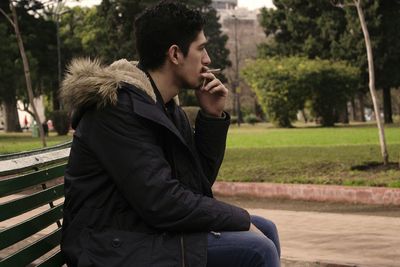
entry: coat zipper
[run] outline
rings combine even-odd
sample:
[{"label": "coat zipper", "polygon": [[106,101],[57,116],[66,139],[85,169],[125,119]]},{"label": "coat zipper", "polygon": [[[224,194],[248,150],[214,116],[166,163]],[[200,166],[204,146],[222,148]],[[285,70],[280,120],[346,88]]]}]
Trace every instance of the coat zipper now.
[{"label": "coat zipper", "polygon": [[180,239],[181,243],[181,247],[182,259],[182,267],[185,267],[186,266],[185,261],[185,255],[184,244],[183,233],[181,236],[181,241]]}]

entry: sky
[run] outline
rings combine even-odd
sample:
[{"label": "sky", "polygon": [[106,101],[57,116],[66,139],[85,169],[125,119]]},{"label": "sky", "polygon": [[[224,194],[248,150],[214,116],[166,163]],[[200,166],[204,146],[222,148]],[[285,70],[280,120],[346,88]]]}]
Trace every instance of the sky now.
[{"label": "sky", "polygon": [[238,7],[246,7],[251,10],[256,9],[263,7],[265,7],[269,8],[273,7],[272,0],[238,0]]},{"label": "sky", "polygon": [[[251,10],[263,7],[273,7],[272,0],[238,0],[238,7],[246,7]],[[83,0],[79,2],[81,3],[80,4],[84,6],[89,6],[93,5],[98,4],[102,1],[100,0]],[[77,4],[68,4],[72,6]]]}]

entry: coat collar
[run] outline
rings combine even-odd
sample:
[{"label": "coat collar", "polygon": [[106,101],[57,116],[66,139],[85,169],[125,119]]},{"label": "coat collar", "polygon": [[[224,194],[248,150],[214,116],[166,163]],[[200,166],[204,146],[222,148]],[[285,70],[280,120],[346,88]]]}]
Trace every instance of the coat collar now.
[{"label": "coat collar", "polygon": [[131,90],[135,92],[137,96],[132,96],[133,105],[133,109],[134,113],[144,118],[152,121],[157,124],[161,125],[166,128],[171,132],[190,150],[191,150],[189,146],[176,126],[167,115],[165,111],[162,103],[156,102],[151,101],[148,96],[134,86],[130,84],[125,83],[124,86]]}]

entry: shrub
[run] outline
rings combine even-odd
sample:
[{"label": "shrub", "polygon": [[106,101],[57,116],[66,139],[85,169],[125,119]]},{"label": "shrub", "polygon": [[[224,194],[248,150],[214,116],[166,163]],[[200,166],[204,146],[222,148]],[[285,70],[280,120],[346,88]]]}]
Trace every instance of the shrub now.
[{"label": "shrub", "polygon": [[245,80],[252,88],[255,91],[258,101],[272,122],[280,127],[291,127],[291,123],[296,119],[297,112],[305,107],[305,102],[309,100],[312,111],[319,120],[322,126],[332,126],[335,121],[335,117],[345,106],[347,101],[353,93],[358,81],[358,69],[349,66],[346,62],[340,61],[332,61],[316,59],[312,60],[300,57],[289,57],[287,58],[274,58],[260,59],[253,61],[249,61],[246,67],[242,70],[242,74]]},{"label": "shrub", "polygon": [[254,125],[256,123],[262,122],[261,121],[261,119],[256,116],[257,115],[251,113],[251,114],[245,116],[244,118],[244,122],[249,124]]},{"label": "shrub", "polygon": [[230,122],[232,123],[230,124],[236,124],[238,121],[238,117],[237,116],[233,116],[232,114]]}]

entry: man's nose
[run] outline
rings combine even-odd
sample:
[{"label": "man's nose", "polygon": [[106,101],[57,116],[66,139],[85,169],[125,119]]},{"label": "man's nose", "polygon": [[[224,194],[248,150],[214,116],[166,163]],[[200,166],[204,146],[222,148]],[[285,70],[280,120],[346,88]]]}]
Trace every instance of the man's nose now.
[{"label": "man's nose", "polygon": [[205,53],[202,59],[202,64],[205,65],[209,65],[211,62],[211,60],[209,56],[207,51],[205,49]]}]

